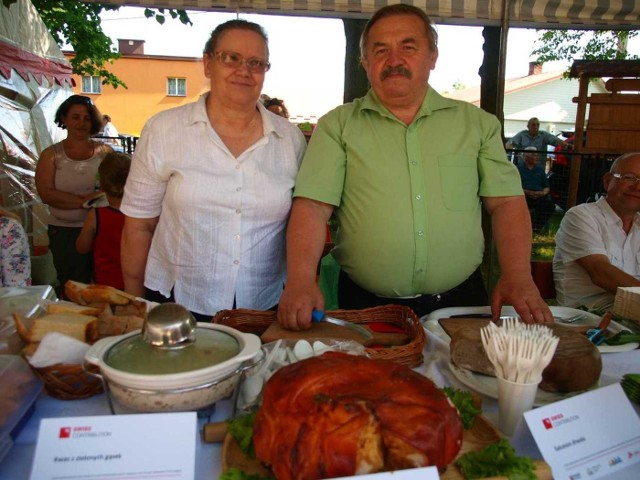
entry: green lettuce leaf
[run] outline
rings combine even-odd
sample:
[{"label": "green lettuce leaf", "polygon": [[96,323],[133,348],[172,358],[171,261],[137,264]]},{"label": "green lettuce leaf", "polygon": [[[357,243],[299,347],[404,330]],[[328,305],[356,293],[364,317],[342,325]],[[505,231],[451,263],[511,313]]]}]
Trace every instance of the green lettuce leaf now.
[{"label": "green lettuce leaf", "polygon": [[253,444],[253,429],[256,413],[252,413],[236,417],[227,421],[228,425],[228,430],[240,447],[243,452],[247,454],[250,458],[255,459],[255,454]]},{"label": "green lettuce leaf", "polygon": [[473,426],[476,416],[482,412],[476,407],[473,401],[473,398],[470,392],[460,390],[448,387],[444,387],[442,390],[449,398],[456,407],[458,411],[465,430],[469,429]]},{"label": "green lettuce leaf", "polygon": [[507,476],[509,480],[536,480],[535,469],[534,463],[530,458],[517,456],[515,451],[506,439],[501,439],[498,443],[492,444],[480,451],[468,452],[457,459],[455,463],[461,470],[464,476],[467,480],[484,478],[494,476]]}]

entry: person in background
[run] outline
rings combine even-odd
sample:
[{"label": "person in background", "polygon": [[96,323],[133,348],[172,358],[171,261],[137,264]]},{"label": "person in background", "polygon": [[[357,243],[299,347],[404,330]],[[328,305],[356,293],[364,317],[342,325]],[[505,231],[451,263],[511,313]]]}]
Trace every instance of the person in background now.
[{"label": "person in background", "polygon": [[316,269],[324,247],[327,222],[334,211],[339,226],[333,255],[341,267],[338,290],[339,308],[356,309],[388,304],[408,305],[419,317],[442,307],[487,304],[488,298],[479,267],[483,260],[484,238],[481,226],[481,205],[490,213],[502,274],[493,292],[491,305],[494,318],[499,318],[502,304],[511,304],[526,322],[553,322],[551,313],[532,280],[530,267],[531,223],[516,167],[507,160],[502,142],[500,124],[495,117],[470,104],[441,97],[428,83],[430,71],[435,68],[438,55],[436,31],[423,10],[409,5],[399,4],[378,9],[366,26],[360,41],[362,62],[372,88],[365,97],[339,107],[322,117],[315,129],[297,179],[292,210],[287,233],[287,283],[278,307],[278,320],[286,329],[308,329],[313,309],[323,310],[324,299],[316,280]]},{"label": "person in background", "polygon": [[0,287],[26,287],[31,285],[31,271],[30,250],[27,235],[18,217],[3,208],[0,208]]},{"label": "person in background", "polygon": [[101,190],[106,194],[108,205],[100,208],[93,208],[89,211],[75,245],[78,252],[86,254],[93,252],[94,279],[97,284],[108,285],[118,289],[124,289],[124,284],[120,259],[121,255],[121,240],[124,223],[124,215],[120,210],[125,184],[130,170],[131,158],[128,154],[112,152],[106,155],[99,168],[99,173]]},{"label": "person in background", "polygon": [[111,117],[106,114],[102,116],[103,120],[102,129],[100,134],[105,137],[110,137],[103,140],[106,143],[110,143],[115,145],[119,145],[120,143],[118,139],[119,135],[118,131],[112,122]]},{"label": "person in background", "polygon": [[547,145],[568,147],[567,143],[556,136],[548,132],[540,130],[540,122],[538,118],[533,117],[528,120],[527,129],[519,132],[506,143],[506,149],[516,149],[523,150],[529,147],[534,147],[539,153],[538,164],[546,173],[547,153]]},{"label": "person in background", "polygon": [[36,168],[35,179],[37,191],[43,202],[49,206],[48,232],[50,249],[57,272],[58,288],[62,288],[68,279],[86,283],[90,282],[92,277],[92,262],[91,255],[78,253],[75,248],[75,242],[80,232],[88,211],[82,206],[96,195],[97,172],[100,164],[106,154],[113,151],[111,147],[90,137],[100,130],[102,118],[98,110],[89,97],[78,95],[72,95],[63,102],[56,112],[55,121],[58,126],[67,130],[67,138],[47,148],[42,152]]},{"label": "person in background", "polygon": [[640,153],[628,153],[617,158],[602,179],[607,194],[596,202],[578,205],[568,210],[563,219],[556,236],[556,248],[553,261],[553,270],[558,304],[572,308],[583,305],[589,308],[606,309],[612,307],[617,287],[640,287]]},{"label": "person in background", "polygon": [[287,109],[283,100],[274,97],[264,101],[265,108],[275,114],[288,119],[289,117],[289,113]]},{"label": "person in background", "polygon": [[126,292],[156,301],[174,301],[185,306],[199,319],[207,320],[221,309],[244,308],[267,310],[277,304],[285,279],[285,230],[290,211],[294,183],[306,146],[303,135],[297,127],[284,118],[269,113],[259,101],[266,74],[270,67],[267,36],[260,25],[242,20],[231,20],[216,27],[204,48],[203,59],[205,75],[210,81],[210,89],[197,102],[159,113],[147,122],[136,147],[121,209],[126,216],[122,244],[122,263]]},{"label": "person in background", "polygon": [[542,168],[537,165],[538,157],[535,147],[526,147],[524,155],[524,164],[518,167],[525,196],[532,219],[533,233],[539,233],[543,228],[555,209],[555,205],[549,196],[550,188],[549,182],[546,174]]}]

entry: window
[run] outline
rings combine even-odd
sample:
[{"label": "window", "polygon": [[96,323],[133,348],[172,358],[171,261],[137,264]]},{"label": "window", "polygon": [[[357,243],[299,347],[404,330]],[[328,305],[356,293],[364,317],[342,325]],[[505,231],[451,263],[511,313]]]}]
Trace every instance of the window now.
[{"label": "window", "polygon": [[101,93],[101,77],[97,76],[82,76],[82,93],[99,94]]},{"label": "window", "polygon": [[186,78],[171,78],[171,77],[167,79],[167,94],[170,96],[186,96]]}]

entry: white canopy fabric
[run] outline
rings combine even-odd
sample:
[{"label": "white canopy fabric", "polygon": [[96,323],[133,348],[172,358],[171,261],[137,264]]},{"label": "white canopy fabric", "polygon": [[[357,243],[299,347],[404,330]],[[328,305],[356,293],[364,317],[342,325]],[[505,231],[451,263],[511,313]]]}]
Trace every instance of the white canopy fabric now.
[{"label": "white canopy fabric", "polygon": [[[412,4],[423,9],[437,23],[465,25],[500,26],[502,22],[503,3],[508,5],[508,26],[536,28],[568,28],[637,29],[640,22],[640,0],[401,0],[326,0],[110,0],[110,4],[147,7],[174,8],[184,9],[286,15],[320,16],[344,18],[369,18],[374,11],[387,4],[403,3]],[[82,0],[88,3],[108,3],[103,0]]]},{"label": "white canopy fabric", "polygon": [[[46,245],[47,217],[46,208],[37,195],[35,185],[35,171],[38,157],[43,149],[66,136],[66,132],[57,127],[53,121],[56,109],[72,92],[72,68],[46,27],[30,0],[19,0],[8,7],[0,6],[0,205],[19,216],[33,246]],[[47,284],[50,277],[39,277],[40,268],[35,267],[36,260],[40,266],[43,261],[32,259],[32,276],[35,284]]]}]

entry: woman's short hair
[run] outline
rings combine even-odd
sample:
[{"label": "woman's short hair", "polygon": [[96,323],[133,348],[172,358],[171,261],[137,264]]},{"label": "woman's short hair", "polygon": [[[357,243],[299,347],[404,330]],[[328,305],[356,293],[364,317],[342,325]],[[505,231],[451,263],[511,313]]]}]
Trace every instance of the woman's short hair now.
[{"label": "woman's short hair", "polygon": [[231,30],[245,30],[252,31],[260,35],[264,40],[268,55],[268,37],[266,31],[258,24],[244,20],[238,19],[228,21],[217,26],[212,32],[204,47],[203,54],[214,54],[218,40],[224,32]]},{"label": "woman's short hair", "polygon": [[421,8],[406,4],[395,4],[383,7],[376,11],[366,24],[360,39],[360,51],[361,57],[365,58],[365,51],[367,46],[368,36],[371,29],[378,20],[389,17],[399,15],[413,15],[421,19],[425,26],[425,30],[431,50],[435,52],[437,50],[438,34],[429,16]]},{"label": "woman's short hair", "polygon": [[90,97],[79,95],[72,95],[65,100],[57,109],[54,120],[57,125],[61,128],[66,129],[66,127],[63,122],[63,118],[67,115],[70,109],[74,105],[82,105],[86,107],[90,115],[92,124],[91,133],[93,135],[97,134],[102,129],[102,117],[99,111],[93,102]]},{"label": "woman's short hair", "polygon": [[108,195],[117,198],[122,198],[124,192],[124,188],[130,170],[131,162],[131,158],[128,154],[117,152],[111,152],[106,154],[98,169],[100,184],[100,188]]}]

